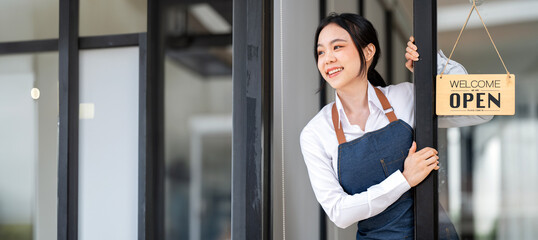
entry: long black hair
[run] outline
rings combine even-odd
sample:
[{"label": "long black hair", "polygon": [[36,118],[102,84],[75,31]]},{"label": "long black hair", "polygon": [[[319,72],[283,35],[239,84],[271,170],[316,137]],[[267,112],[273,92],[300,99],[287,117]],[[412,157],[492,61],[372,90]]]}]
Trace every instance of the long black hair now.
[{"label": "long black hair", "polygon": [[[361,16],[356,14],[346,13],[339,14],[335,13],[332,13],[324,19],[322,19],[316,31],[314,46],[314,53],[316,64],[318,60],[317,47],[320,32],[328,25],[332,23],[336,24],[348,32],[352,39],[360,57],[361,67],[359,73],[361,75],[367,71],[367,77],[371,84],[375,86],[387,86],[387,85],[379,73],[374,69],[377,63],[381,53],[381,51],[376,31],[372,24],[368,20]],[[371,43],[374,45],[376,50],[370,67],[366,69],[364,52],[361,50]]]}]

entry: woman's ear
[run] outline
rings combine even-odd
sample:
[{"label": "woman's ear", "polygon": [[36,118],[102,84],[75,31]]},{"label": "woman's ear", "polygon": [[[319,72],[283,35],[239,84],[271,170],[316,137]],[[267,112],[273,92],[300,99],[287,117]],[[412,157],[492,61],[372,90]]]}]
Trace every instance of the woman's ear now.
[{"label": "woman's ear", "polygon": [[368,62],[372,60],[375,55],[376,51],[374,44],[370,43],[363,49],[365,57],[365,60]]}]

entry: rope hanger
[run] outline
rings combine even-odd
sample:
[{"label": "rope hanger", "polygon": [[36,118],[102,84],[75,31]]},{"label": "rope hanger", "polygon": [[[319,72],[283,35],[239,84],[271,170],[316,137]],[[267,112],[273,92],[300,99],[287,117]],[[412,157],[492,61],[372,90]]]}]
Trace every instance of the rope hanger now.
[{"label": "rope hanger", "polygon": [[473,0],[473,4],[465,22],[465,23],[460,31],[459,35],[450,54],[446,64],[445,65],[440,75],[441,80],[443,78],[442,77],[451,58],[457,45],[464,30],[468,22],[473,11],[475,9],[477,13],[494,47],[504,67],[509,78],[511,77],[509,71],[508,71],[504,62],[492,38],[477,8],[476,4],[476,0]]}]

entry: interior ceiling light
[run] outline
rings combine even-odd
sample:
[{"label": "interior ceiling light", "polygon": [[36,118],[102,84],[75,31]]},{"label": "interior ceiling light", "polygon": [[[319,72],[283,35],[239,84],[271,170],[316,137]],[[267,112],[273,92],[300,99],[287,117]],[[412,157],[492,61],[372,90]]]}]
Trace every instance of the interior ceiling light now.
[{"label": "interior ceiling light", "polygon": [[40,90],[37,88],[32,88],[31,91],[31,95],[32,99],[36,100],[39,99],[40,95]]}]

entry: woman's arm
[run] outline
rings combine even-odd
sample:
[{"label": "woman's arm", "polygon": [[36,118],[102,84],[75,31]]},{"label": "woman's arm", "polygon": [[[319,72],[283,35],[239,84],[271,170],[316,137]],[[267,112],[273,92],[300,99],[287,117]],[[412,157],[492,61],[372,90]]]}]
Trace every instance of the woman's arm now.
[{"label": "woman's arm", "polygon": [[[438,127],[441,128],[460,127],[476,125],[484,123],[489,121],[494,117],[491,115],[452,115],[450,116],[439,116],[438,121]],[[466,70],[462,65],[457,62],[453,60],[448,61],[448,59],[440,49],[437,55],[437,74],[440,74],[445,66],[447,64],[444,74],[468,74]],[[416,45],[414,43],[414,38],[415,37],[411,36],[407,44],[406,52],[405,56],[407,61],[405,65],[412,73],[414,68],[414,61],[418,61],[419,54],[418,54]]]},{"label": "woman's arm", "polygon": [[[324,147],[316,133],[307,126],[302,132],[300,138],[301,147],[311,184],[317,199],[327,214],[330,220],[334,222],[339,228],[345,228],[358,221],[372,217],[380,213],[397,200],[400,196],[411,188],[421,182],[431,171],[439,169],[438,162],[437,151],[431,148],[425,148],[415,152],[417,144],[413,144],[404,163],[404,172],[396,171],[380,183],[369,187],[366,191],[352,195],[346,194],[338,181],[337,176],[332,166],[332,161],[330,156],[326,154]],[[333,140],[337,141],[335,135]]]},{"label": "woman's arm", "polygon": [[345,228],[359,221],[376,215],[380,213],[393,203],[404,193],[410,189],[408,182],[400,171],[395,172],[382,182],[376,185],[371,186],[364,192],[352,195],[348,195],[341,186],[333,169],[331,159],[325,152],[318,136],[313,132],[305,128],[302,132],[300,138],[301,147],[304,159],[312,187],[317,200],[323,208],[331,221],[341,228]]}]

